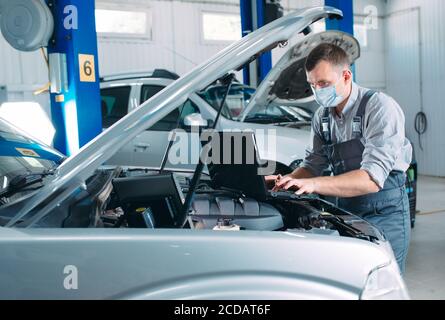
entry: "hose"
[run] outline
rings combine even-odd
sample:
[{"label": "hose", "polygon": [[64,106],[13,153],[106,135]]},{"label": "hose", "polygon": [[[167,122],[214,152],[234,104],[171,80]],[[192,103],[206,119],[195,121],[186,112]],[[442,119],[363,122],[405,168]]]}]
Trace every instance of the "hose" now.
[{"label": "hose", "polygon": [[426,133],[428,126],[428,122],[426,114],[424,112],[420,112],[416,115],[415,120],[415,122],[414,127],[415,125],[415,130],[418,135],[420,149],[423,151],[422,141],[421,140],[421,136]]}]

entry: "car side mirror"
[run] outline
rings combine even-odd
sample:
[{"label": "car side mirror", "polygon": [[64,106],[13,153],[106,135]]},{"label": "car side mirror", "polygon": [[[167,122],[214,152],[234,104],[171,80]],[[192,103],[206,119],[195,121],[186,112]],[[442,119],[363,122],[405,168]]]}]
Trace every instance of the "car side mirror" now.
[{"label": "car side mirror", "polygon": [[206,119],[203,118],[201,114],[197,113],[187,115],[184,119],[183,124],[184,127],[189,128],[193,127],[206,128],[208,127],[209,123]]}]

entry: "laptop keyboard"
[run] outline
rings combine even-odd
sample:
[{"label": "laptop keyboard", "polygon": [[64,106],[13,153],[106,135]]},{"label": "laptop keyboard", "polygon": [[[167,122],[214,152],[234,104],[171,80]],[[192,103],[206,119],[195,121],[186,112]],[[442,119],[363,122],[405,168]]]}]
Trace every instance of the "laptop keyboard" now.
[{"label": "laptop keyboard", "polygon": [[306,195],[300,196],[295,194],[295,192],[291,191],[279,191],[273,192],[275,191],[269,191],[269,196],[275,199],[288,200],[304,200],[315,199],[319,197],[316,195]]},{"label": "laptop keyboard", "polygon": [[296,195],[295,192],[289,191],[279,191],[273,192],[275,191],[270,191],[269,194],[271,197],[279,199],[299,199],[299,196]]}]

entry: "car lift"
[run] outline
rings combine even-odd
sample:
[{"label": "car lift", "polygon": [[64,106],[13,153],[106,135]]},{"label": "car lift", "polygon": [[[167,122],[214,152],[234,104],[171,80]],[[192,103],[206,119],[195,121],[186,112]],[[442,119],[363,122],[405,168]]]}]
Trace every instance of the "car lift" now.
[{"label": "car lift", "polygon": [[[48,45],[49,61],[52,79],[51,94],[51,113],[56,132],[54,143],[55,148],[68,156],[74,153],[102,132],[102,122],[100,92],[98,60],[97,38],[95,20],[95,1],[59,0],[46,0],[54,18],[54,33]],[[60,85],[54,85],[54,75],[56,75],[56,82]]]},{"label": "car lift", "polygon": [[[280,0],[240,0],[240,7],[242,30],[242,35],[245,36],[263,26],[268,22],[275,18],[279,18],[279,7]],[[325,0],[325,5],[335,7],[343,11],[344,17],[342,20],[327,19],[326,23],[326,30],[339,30],[353,35],[353,0]],[[244,83],[256,87],[265,78],[272,67],[272,57],[271,52],[263,54],[256,60],[243,70]]]}]

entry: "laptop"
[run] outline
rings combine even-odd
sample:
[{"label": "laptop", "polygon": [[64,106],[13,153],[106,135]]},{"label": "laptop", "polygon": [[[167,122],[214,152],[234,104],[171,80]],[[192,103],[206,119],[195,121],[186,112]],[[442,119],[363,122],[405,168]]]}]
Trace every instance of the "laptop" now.
[{"label": "laptop", "polygon": [[301,199],[301,197],[290,191],[283,191],[273,192],[269,190],[263,174],[268,163],[261,160],[259,154],[254,132],[247,131],[245,132],[213,132],[209,133],[210,139],[203,144],[203,152],[208,152],[208,158],[206,163],[213,183],[215,188],[226,189],[240,191],[245,195],[262,201],[270,199]]}]

